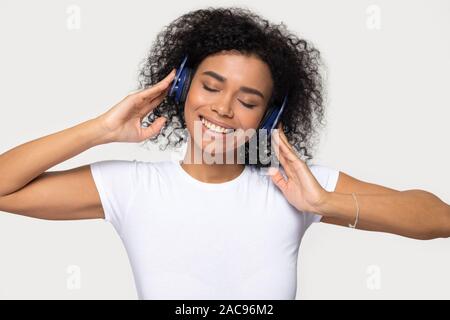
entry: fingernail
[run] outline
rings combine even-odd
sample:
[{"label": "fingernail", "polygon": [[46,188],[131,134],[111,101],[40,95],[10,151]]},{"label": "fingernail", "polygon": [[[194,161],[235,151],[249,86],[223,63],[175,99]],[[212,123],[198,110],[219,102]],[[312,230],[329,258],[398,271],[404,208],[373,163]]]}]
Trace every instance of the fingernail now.
[{"label": "fingernail", "polygon": [[172,69],[172,71],[168,74],[167,74],[166,78],[173,76],[174,72],[174,69]]},{"label": "fingernail", "polygon": [[279,134],[278,129],[274,129],[272,133],[272,135],[275,141],[278,141]]}]

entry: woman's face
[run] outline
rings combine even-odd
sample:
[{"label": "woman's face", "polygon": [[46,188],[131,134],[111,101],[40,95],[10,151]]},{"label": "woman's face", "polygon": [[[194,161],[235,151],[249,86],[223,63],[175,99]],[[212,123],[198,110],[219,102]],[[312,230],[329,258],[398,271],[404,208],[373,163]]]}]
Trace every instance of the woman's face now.
[{"label": "woman's face", "polygon": [[[251,137],[255,132],[265,113],[273,88],[273,83],[271,73],[267,64],[254,55],[246,56],[234,51],[224,51],[209,56],[200,63],[191,82],[184,109],[187,128],[194,143],[205,153],[213,154],[233,151]],[[202,119],[218,124],[225,128],[231,128],[238,130],[230,133],[217,133],[213,128],[209,128],[202,123]],[[218,131],[224,131],[219,126]]]}]

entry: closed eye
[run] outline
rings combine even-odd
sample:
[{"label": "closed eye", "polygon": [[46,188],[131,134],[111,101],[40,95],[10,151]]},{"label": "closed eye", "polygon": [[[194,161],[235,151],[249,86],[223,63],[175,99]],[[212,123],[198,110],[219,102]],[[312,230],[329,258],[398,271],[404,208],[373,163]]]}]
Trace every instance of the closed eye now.
[{"label": "closed eye", "polygon": [[207,90],[208,91],[212,92],[216,92],[220,90],[215,90],[210,88],[205,85],[203,85],[203,88]]},{"label": "closed eye", "polygon": [[248,108],[252,108],[256,106],[257,105],[248,104],[243,102],[239,100],[241,103],[243,105]]},{"label": "closed eye", "polygon": [[[238,100],[242,103],[241,104],[248,108],[252,108],[256,106],[257,105],[249,104],[245,103],[240,100]],[[203,88],[208,91],[213,92],[217,92],[220,90],[217,90],[210,88],[205,85],[203,85]]]}]

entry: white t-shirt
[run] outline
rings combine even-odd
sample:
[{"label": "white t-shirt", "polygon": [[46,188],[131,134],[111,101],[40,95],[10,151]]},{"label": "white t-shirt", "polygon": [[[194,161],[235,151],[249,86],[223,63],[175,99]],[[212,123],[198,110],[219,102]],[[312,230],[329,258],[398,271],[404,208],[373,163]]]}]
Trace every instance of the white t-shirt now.
[{"label": "white t-shirt", "polygon": [[[246,166],[243,172],[233,180],[218,184],[201,182],[188,174],[176,160],[156,162],[117,160],[105,160],[91,164],[91,171],[102,202],[106,220],[112,224],[121,238],[129,258],[139,298],[144,299],[295,299],[297,283],[297,256],[301,238],[308,227],[314,222],[319,222],[322,216],[307,212],[300,212],[291,205],[271,179],[251,166]],[[334,191],[339,171],[320,165],[311,165],[310,169],[322,187],[329,191]]]}]

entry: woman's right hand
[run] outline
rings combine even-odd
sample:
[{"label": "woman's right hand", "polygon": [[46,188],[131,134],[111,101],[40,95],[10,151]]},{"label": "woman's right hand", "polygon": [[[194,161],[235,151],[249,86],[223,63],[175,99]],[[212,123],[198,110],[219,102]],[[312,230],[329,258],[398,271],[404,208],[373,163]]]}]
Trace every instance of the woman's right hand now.
[{"label": "woman's right hand", "polygon": [[164,117],[159,117],[147,128],[141,126],[143,118],[162,102],[170,89],[170,85],[174,78],[177,69],[173,69],[165,78],[156,84],[145,89],[131,93],[105,113],[96,118],[104,131],[108,142],[139,142],[152,137],[159,133],[167,119]]}]

